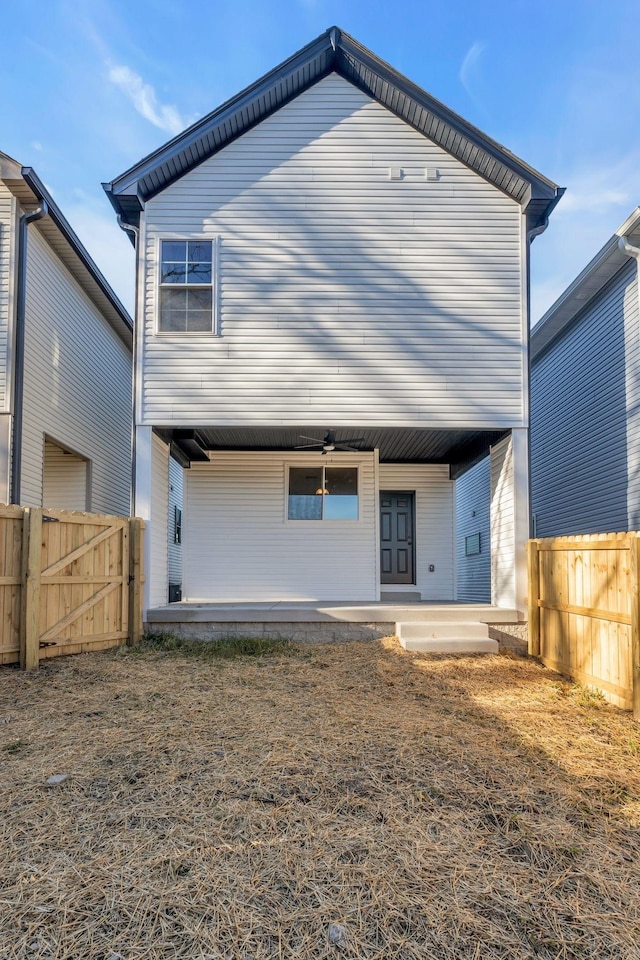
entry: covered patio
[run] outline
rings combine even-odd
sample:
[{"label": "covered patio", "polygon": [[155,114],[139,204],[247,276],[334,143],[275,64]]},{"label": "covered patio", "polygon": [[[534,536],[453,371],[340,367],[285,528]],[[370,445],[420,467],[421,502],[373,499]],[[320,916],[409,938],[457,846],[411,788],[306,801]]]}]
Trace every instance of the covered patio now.
[{"label": "covered patio", "polygon": [[[215,636],[223,629],[277,630],[287,637],[305,630],[333,640],[332,633],[357,637],[402,634],[401,624],[422,624],[428,634],[450,636],[453,624],[517,622],[525,608],[526,561],[524,547],[528,534],[526,430],[460,430],[348,425],[329,430],[325,425],[292,425],[279,427],[217,426],[190,428],[138,428],[138,433],[148,429],[149,458],[139,460],[137,494],[154,491],[150,496],[149,579],[145,619],[152,630],[171,624],[185,633]],[[457,603],[454,492],[456,479],[488,454],[491,459],[491,518],[482,547],[493,572],[490,604]],[[183,602],[167,604],[166,549],[166,487],[170,455],[184,467]],[[480,625],[477,639],[486,639]]]}]

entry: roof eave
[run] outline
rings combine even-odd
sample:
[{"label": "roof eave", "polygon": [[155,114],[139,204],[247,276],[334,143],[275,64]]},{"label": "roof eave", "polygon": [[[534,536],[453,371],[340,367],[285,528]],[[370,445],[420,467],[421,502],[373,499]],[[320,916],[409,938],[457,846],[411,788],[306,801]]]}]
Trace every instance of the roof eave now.
[{"label": "roof eave", "polygon": [[[341,53],[351,52],[363,63],[398,90],[425,106],[441,120],[463,136],[477,144],[501,164],[506,162],[515,173],[531,184],[531,199],[544,198],[550,201],[556,197],[558,186],[518,157],[497,141],[489,137],[458,114],[361,45],[348,34],[341,33],[339,49]],[[342,65],[340,59],[337,64]]]},{"label": "roof eave", "polygon": [[[532,205],[532,220],[537,226],[545,220],[562,195],[561,188],[462,118],[337,27],[332,27],[263,77],[132,167],[110,183],[103,185],[115,210],[128,223],[137,225],[145,200],[151,198],[199,164],[334,70],[429,138],[428,133],[412,120],[416,111],[443,124],[450,140],[459,141],[460,151],[447,150],[474,170],[475,156],[481,155],[476,172],[522,204],[524,209]],[[257,110],[256,105],[268,95],[269,105]],[[173,170],[161,168],[172,160]],[[209,144],[205,149],[203,139]]]},{"label": "roof eave", "polygon": [[[172,156],[177,149],[189,149],[209,127],[214,116],[217,123],[223,123],[225,119],[232,116],[249,100],[255,100],[278,80],[282,80],[318,55],[327,54],[330,59],[323,76],[332,71],[336,53],[335,28],[331,28],[282,63],[208,114],[177,135],[157,150],[152,152],[111,182],[102,185],[116,211],[129,222],[127,204],[135,198],[142,209],[144,202],[140,196],[139,181]],[[262,122],[263,117],[256,122]]]}]

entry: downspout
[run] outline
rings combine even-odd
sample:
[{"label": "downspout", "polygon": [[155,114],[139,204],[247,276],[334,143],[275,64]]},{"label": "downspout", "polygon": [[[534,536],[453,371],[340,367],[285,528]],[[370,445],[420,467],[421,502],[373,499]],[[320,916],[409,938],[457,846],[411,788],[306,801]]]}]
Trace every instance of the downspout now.
[{"label": "downspout", "polygon": [[138,248],[139,228],[124,221],[122,214],[117,214],[117,223],[122,230],[132,235],[134,248],[136,252],[134,325],[132,340],[132,410],[131,453],[130,500],[130,509],[132,517],[136,515],[135,494],[136,487],[135,483],[136,473],[136,424],[137,340],[139,264]]},{"label": "downspout", "polygon": [[15,325],[15,342],[13,392],[13,418],[11,464],[10,503],[20,504],[21,491],[22,434],[23,424],[24,378],[27,275],[27,245],[29,224],[48,216],[48,204],[42,199],[40,205],[35,211],[21,215],[19,222],[17,269],[17,287]]}]

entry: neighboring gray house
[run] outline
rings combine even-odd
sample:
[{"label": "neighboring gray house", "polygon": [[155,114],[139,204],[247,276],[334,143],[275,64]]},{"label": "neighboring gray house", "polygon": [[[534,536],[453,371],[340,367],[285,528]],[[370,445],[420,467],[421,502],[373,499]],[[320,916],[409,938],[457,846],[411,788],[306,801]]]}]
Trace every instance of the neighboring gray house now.
[{"label": "neighboring gray house", "polygon": [[457,478],[455,486],[455,546],[456,568],[456,599],[468,602],[489,602],[491,597],[491,461],[488,455]]},{"label": "neighboring gray house", "polygon": [[0,152],[0,502],[129,515],[131,482],[131,423],[132,321],[32,168],[25,167]]},{"label": "neighboring gray house", "polygon": [[446,603],[456,599],[454,485],[469,465],[490,454],[490,504],[483,537],[491,542],[493,603],[516,612],[525,610],[528,521],[528,335],[527,292],[530,240],[543,229],[562,190],[398,73],[339,29],[333,27],[272,72],[104,187],[137,248],[138,278],[135,511],[149,523],[146,609],[166,604],[173,562],[165,537],[172,451],[184,464],[183,598],[193,602],[364,601],[410,597]]},{"label": "neighboring gray house", "polygon": [[638,304],[638,258],[640,254],[640,207],[635,210],[536,325],[531,335],[531,466],[533,531],[539,537],[633,530],[640,529],[640,316]]}]

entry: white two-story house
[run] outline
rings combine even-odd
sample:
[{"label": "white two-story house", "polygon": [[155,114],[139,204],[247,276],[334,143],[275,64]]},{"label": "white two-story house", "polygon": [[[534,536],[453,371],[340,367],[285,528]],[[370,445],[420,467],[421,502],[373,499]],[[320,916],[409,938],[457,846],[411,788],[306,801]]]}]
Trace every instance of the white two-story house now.
[{"label": "white two-story house", "polygon": [[136,513],[149,521],[146,606],[166,605],[169,571],[166,525],[171,453],[184,469],[182,597],[186,601],[371,601],[398,596],[436,602],[455,601],[454,486],[457,477],[491,451],[491,543],[469,543],[470,551],[491,550],[493,605],[525,610],[528,522],[528,249],[563,192],[556,185],[458,116],[337,28],[332,28],[283,64],[104,187],[115,209],[135,240],[138,262],[136,365]]}]

